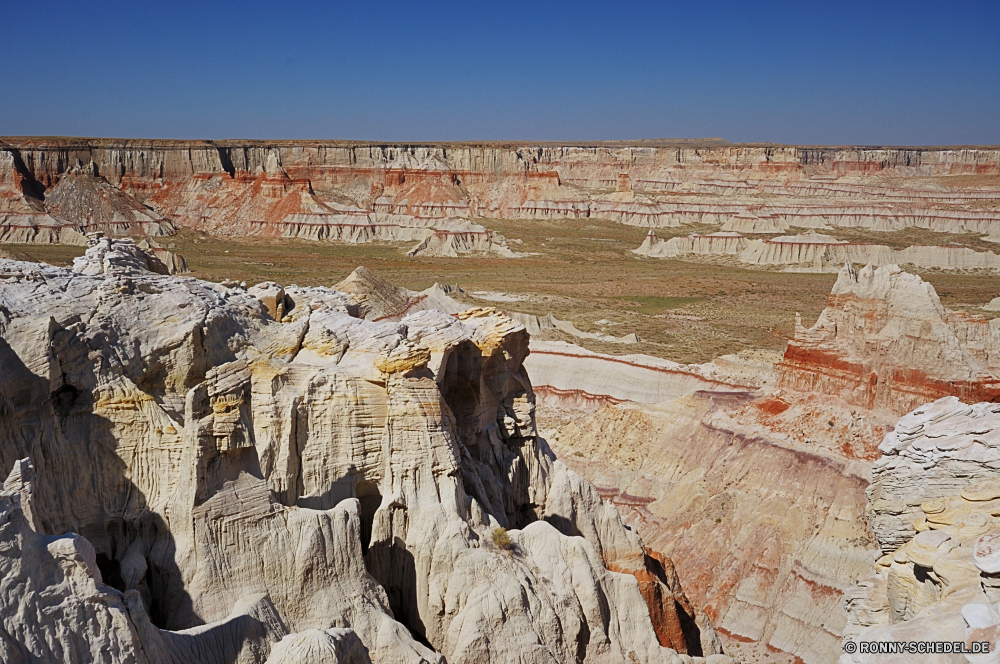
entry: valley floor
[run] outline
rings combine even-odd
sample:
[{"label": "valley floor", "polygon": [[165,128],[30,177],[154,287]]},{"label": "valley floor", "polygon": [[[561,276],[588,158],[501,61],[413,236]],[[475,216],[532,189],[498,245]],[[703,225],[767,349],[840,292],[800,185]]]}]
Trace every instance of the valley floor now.
[{"label": "valley floor", "polygon": [[[592,219],[544,221],[480,220],[484,225],[512,240],[511,248],[524,257],[504,258],[483,255],[452,258],[406,257],[410,243],[348,244],[297,239],[234,238],[214,236],[187,229],[161,243],[186,259],[196,278],[218,281],[230,279],[251,284],[266,280],[305,285],[333,286],[361,264],[393,283],[418,291],[435,284],[458,284],[465,292],[450,295],[471,306],[490,306],[571,321],[581,330],[619,337],[635,332],[641,341],[627,346],[594,340],[582,340],[557,331],[545,331],[545,338],[568,340],[595,351],[614,354],[641,353],[685,363],[698,363],[749,348],[781,350],[792,335],[796,311],[808,328],[826,305],[835,274],[782,273],[776,269],[748,269],[729,257],[678,260],[639,258],[630,252],[642,242],[647,229]],[[906,268],[933,284],[945,307],[976,313],[1000,292],[1000,279],[995,273]],[[915,228],[891,233],[841,228],[831,232],[841,239],[903,247],[915,244],[958,244],[982,251],[997,248],[974,234],[947,234]],[[0,248],[58,265],[67,265],[85,249],[71,245],[1,245]],[[698,232],[710,232],[718,227],[686,226],[656,229],[661,239]]]}]

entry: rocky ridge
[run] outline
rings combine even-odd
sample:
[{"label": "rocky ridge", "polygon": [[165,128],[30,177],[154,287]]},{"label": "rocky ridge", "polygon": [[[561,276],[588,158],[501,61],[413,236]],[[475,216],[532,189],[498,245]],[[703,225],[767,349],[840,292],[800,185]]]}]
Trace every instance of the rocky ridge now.
[{"label": "rocky ridge", "polygon": [[[226,235],[259,235],[363,242],[372,240],[423,241],[447,219],[560,219],[593,217],[653,228],[708,222],[741,232],[774,232],[792,226],[808,228],[857,227],[888,231],[914,227],[943,231],[995,234],[1000,218],[992,205],[998,193],[989,185],[948,186],[925,178],[996,175],[1000,170],[1000,150],[963,148],[805,148],[785,146],[677,145],[624,145],[380,144],[310,141],[185,141],[7,138],[0,145],[0,227],[6,242],[80,240],[79,235],[89,230],[147,235],[171,231],[168,223]],[[63,181],[77,182],[61,186],[100,203],[100,213],[83,214],[83,206],[48,201]],[[56,209],[72,211],[72,223],[61,222]],[[468,234],[459,244],[475,244],[478,238]],[[105,195],[105,184],[119,193]]]},{"label": "rocky ridge", "polygon": [[[79,661],[84,651],[100,662],[190,662],[389,661],[679,662],[720,649],[711,624],[684,596],[669,559],[648,548],[592,486],[556,459],[534,429],[534,393],[522,364],[529,351],[524,327],[493,309],[472,309],[454,316],[427,309],[382,322],[359,317],[370,301],[332,289],[266,284],[252,289],[155,274],[144,268],[134,243],[102,238],[69,270],[15,261],[0,261],[0,392],[3,396],[1,466],[14,469],[0,494],[1,536],[11,543],[0,552],[0,583],[7,589],[0,604],[0,647],[5,661]],[[48,607],[37,621],[18,618],[41,603]]]}]

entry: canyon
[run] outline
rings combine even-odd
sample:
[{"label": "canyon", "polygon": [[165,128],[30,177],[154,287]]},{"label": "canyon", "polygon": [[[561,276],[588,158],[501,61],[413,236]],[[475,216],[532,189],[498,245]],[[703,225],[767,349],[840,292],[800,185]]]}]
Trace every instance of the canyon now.
[{"label": "canyon", "polygon": [[1000,235],[996,198],[1000,150],[976,148],[831,148],[654,142],[645,145],[459,144],[372,144],[329,141],[156,141],[101,139],[7,138],[0,140],[0,237],[6,242],[82,242],[82,234],[95,230],[119,234],[168,235],[179,225],[231,236],[274,236],[366,242],[375,240],[422,241],[437,233],[458,233],[472,245],[485,228],[448,229],[448,220],[601,218],[635,226],[662,228],[695,223],[726,225],[725,230],[768,232],[793,226],[808,228],[865,228],[881,232],[915,227],[941,231]]},{"label": "canyon", "polygon": [[[589,479],[654,546],[671,556],[690,599],[713,619],[728,652],[775,661],[827,662],[842,652],[842,638],[881,622],[858,624],[857,609],[845,609],[843,596],[856,597],[855,584],[867,576],[878,553],[878,531],[866,510],[868,485],[883,463],[884,436],[905,424],[900,416],[929,402],[994,401],[999,374],[1000,332],[987,318],[945,309],[930,284],[896,266],[842,268],[819,320],[808,330],[799,321],[783,355],[746,352],[699,365],[682,365],[650,357],[601,355],[565,344],[536,344],[526,362],[540,400],[542,432],[566,463]],[[948,467],[953,486],[960,492],[969,473]],[[904,488],[894,488],[905,501],[919,500]],[[916,481],[922,471],[913,466],[908,481]],[[992,467],[978,472],[979,479],[989,479]]]},{"label": "canyon", "polygon": [[[628,144],[381,144],[328,141],[201,141],[5,138],[0,145],[0,361],[3,428],[0,551],[0,652],[4,661],[209,662],[777,662],[815,664],[837,660],[849,641],[1000,638],[995,517],[994,403],[1000,396],[1000,326],[994,317],[1000,212],[1000,150],[993,148],[826,148],[657,141]],[[842,664],[906,660],[843,655]]]}]

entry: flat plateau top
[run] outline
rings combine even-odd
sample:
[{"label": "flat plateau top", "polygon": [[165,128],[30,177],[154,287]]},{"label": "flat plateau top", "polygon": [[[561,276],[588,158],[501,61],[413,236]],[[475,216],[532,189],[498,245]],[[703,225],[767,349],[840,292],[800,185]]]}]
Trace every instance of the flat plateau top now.
[{"label": "flat plateau top", "polygon": [[446,142],[424,141],[400,142],[353,140],[259,139],[189,140],[181,139],[111,138],[36,136],[12,137],[0,137],[0,148],[55,148],[70,149],[113,148],[155,148],[236,147],[394,147],[402,148],[425,147],[507,149],[527,147],[610,148],[747,148],[869,149],[923,149],[930,150],[953,149],[1000,149],[1000,146],[968,145],[934,146],[829,145],[791,145],[775,143],[732,143],[721,138],[663,139],[644,139],[613,141],[466,141]]}]

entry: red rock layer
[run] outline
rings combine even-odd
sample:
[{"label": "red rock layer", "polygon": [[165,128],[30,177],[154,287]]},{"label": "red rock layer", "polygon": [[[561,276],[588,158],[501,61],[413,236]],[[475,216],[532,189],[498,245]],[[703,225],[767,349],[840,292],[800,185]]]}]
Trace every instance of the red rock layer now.
[{"label": "red rock layer", "polygon": [[629,571],[618,569],[613,564],[609,566],[610,571],[626,572],[636,577],[640,591],[649,610],[656,635],[661,645],[675,650],[680,653],[696,656],[703,656],[695,612],[690,602],[683,592],[672,561],[661,553],[650,550],[646,554],[643,569]]},{"label": "red rock layer", "polygon": [[[313,141],[184,141],[10,139],[0,142],[0,193],[30,207],[24,191],[52,189],[73,169],[82,169],[109,182],[127,196],[179,225],[238,235],[253,234],[351,240],[392,239],[395,232],[374,228],[387,224],[428,227],[441,218],[558,218],[597,217],[651,227],[697,222],[720,223],[751,208],[782,221],[802,226],[843,225],[890,230],[912,226],[942,230],[1000,231],[1000,219],[993,210],[976,205],[997,195],[984,187],[899,187],[881,175],[897,178],[1000,173],[1000,149],[955,149],[809,148],[680,143],[676,144],[565,146],[518,144],[360,144]],[[42,224],[38,217],[3,218],[0,224]],[[876,185],[836,181],[843,176],[872,178]]]},{"label": "red rock layer", "polygon": [[589,411],[620,403],[624,401],[607,395],[597,395],[581,390],[565,390],[546,385],[540,385],[534,389],[538,405],[546,407],[565,408]]},{"label": "red rock layer", "polygon": [[797,324],[794,338],[789,341],[783,360],[777,365],[779,387],[803,393],[833,396],[865,409],[886,411],[897,416],[943,396],[954,395],[967,402],[1000,401],[1000,332],[985,318],[943,308],[932,286],[892,265],[874,269],[867,267],[858,274],[846,269],[842,270],[825,309],[816,324],[808,330]]},{"label": "red rock layer", "polygon": [[884,367],[881,372],[874,369],[873,362],[854,362],[830,352],[805,347],[793,341],[789,342],[784,358],[778,366],[781,386],[804,392],[838,395],[850,403],[869,410],[884,408],[897,413],[905,413],[922,404],[953,395],[968,403],[1000,401],[1000,379],[988,378],[977,380],[944,380],[935,378],[921,369],[902,367]]}]

